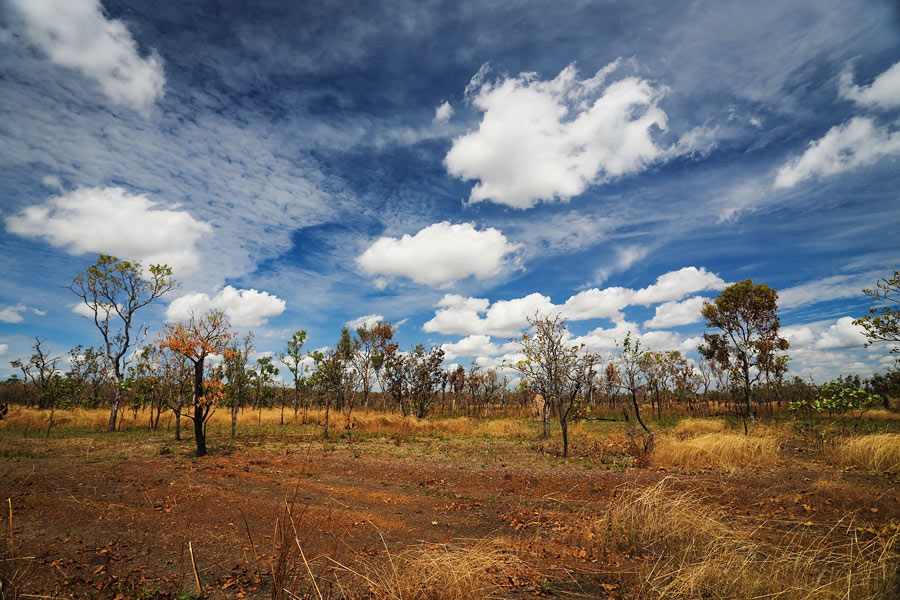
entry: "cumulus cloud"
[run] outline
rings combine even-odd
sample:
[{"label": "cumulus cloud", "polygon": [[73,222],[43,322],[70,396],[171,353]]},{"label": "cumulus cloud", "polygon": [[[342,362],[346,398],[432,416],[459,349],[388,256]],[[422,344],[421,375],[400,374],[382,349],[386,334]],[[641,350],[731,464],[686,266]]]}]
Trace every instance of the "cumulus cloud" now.
[{"label": "cumulus cloud", "polygon": [[662,304],[656,307],[654,317],[643,324],[647,327],[662,328],[678,326],[697,322],[702,319],[700,312],[704,303],[710,301],[710,299],[702,296],[696,296],[680,302],[670,301]]},{"label": "cumulus cloud", "polygon": [[22,313],[27,312],[31,312],[42,317],[46,312],[41,310],[23,305],[18,305],[16,306],[10,306],[0,309],[0,322],[11,323],[18,323],[23,321],[25,317]]},{"label": "cumulus cloud", "polygon": [[430,225],[413,236],[406,234],[400,238],[382,237],[357,258],[357,263],[366,274],[390,277],[406,277],[418,283],[433,286],[441,286],[472,276],[481,279],[499,274],[503,270],[514,266],[514,255],[521,245],[509,242],[502,232],[494,228],[478,231],[472,223],[453,224],[446,221]]},{"label": "cumulus cloud", "polygon": [[632,303],[636,304],[647,305],[663,302],[679,300],[692,293],[705,290],[723,290],[727,285],[721,278],[702,267],[700,269],[691,266],[666,273],[657,278],[655,283],[635,292]]},{"label": "cumulus cloud", "polygon": [[440,347],[444,352],[444,356],[445,360],[452,360],[462,356],[494,356],[502,350],[492,341],[489,335],[471,335],[453,343],[445,343]]},{"label": "cumulus cloud", "polygon": [[821,333],[818,339],[815,343],[815,348],[821,350],[830,349],[861,348],[868,341],[863,329],[853,323],[853,318],[848,316],[839,319],[825,331]]},{"label": "cumulus cloud", "polygon": [[667,129],[667,116],[658,104],[665,90],[644,79],[630,77],[605,85],[607,77],[619,65],[617,60],[586,79],[580,79],[574,65],[569,65],[550,81],[539,80],[535,73],[524,73],[516,77],[487,81],[484,67],[466,89],[467,98],[484,114],[478,129],[455,139],[444,161],[449,173],[464,180],[479,180],[470,193],[470,202],[490,201],[522,209],[530,208],[540,201],[566,200],[583,192],[587,186],[644,170],[661,155],[662,151],[653,140],[653,131]]},{"label": "cumulus cloud", "polygon": [[19,213],[6,218],[6,228],[10,233],[43,240],[72,254],[105,253],[131,259],[141,260],[144,264],[167,264],[176,271],[193,269],[199,262],[195,244],[201,236],[212,231],[210,224],[194,219],[186,210],[162,208],[142,194],[132,194],[120,187],[98,187],[78,189],[49,199],[42,204],[27,207]]},{"label": "cumulus cloud", "polygon": [[147,111],[163,94],[165,80],[161,58],[154,52],[143,58],[130,32],[123,21],[106,18],[99,0],[10,0],[23,17],[27,38],[58,65],[79,70],[85,76],[97,81],[106,96],[114,103],[128,105],[140,111]]},{"label": "cumulus cloud", "polygon": [[471,335],[475,334],[492,335],[507,337],[515,335],[527,326],[529,318],[535,316],[559,315],[570,321],[604,318],[617,322],[624,321],[623,309],[630,305],[647,305],[682,299],[686,295],[709,289],[723,289],[726,285],[722,279],[702,268],[686,267],[660,276],[653,285],[635,291],[629,288],[611,287],[602,289],[592,288],[573,295],[560,305],[553,303],[549,297],[536,293],[520,298],[496,301],[492,304],[485,298],[469,298],[456,294],[446,294],[437,305],[435,316],[423,325],[424,331],[448,334]]},{"label": "cumulus cloud", "polygon": [[345,323],[345,326],[352,331],[364,326],[370,328],[383,320],[383,316],[378,314],[370,314],[358,317]]},{"label": "cumulus cloud", "polygon": [[237,289],[228,285],[211,298],[208,294],[200,293],[187,294],[172,301],[166,311],[166,318],[171,321],[189,319],[192,312],[199,315],[211,310],[223,310],[232,325],[251,327],[265,324],[270,317],[279,315],[285,310],[286,302],[273,295],[253,289]]},{"label": "cumulus cloud", "polygon": [[7,344],[0,344],[0,356],[1,356],[5,355],[8,351],[8,347],[9,348]]},{"label": "cumulus cloud", "polygon": [[434,317],[423,325],[423,331],[462,335],[481,334],[508,337],[518,334],[527,324],[527,319],[536,314],[545,314],[554,307],[550,298],[534,292],[526,297],[509,300],[500,300],[491,305],[487,299],[467,298],[457,294],[446,294],[438,304],[438,309]]},{"label": "cumulus cloud", "polygon": [[897,62],[886,71],[877,76],[869,86],[855,86],[853,72],[849,69],[842,74],[839,83],[839,93],[841,97],[852,101],[861,106],[888,109],[900,106],[900,62]]},{"label": "cumulus cloud", "polygon": [[811,142],[805,153],[781,167],[776,176],[774,184],[775,188],[790,188],[801,182],[811,178],[829,176],[874,164],[884,157],[900,154],[900,132],[890,132],[886,129],[877,127],[871,118],[864,117],[856,117],[845,123],[831,128],[821,139]]},{"label": "cumulus cloud", "polygon": [[435,115],[433,120],[437,123],[447,123],[454,113],[454,111],[452,107],[448,101],[446,101],[436,108]]}]

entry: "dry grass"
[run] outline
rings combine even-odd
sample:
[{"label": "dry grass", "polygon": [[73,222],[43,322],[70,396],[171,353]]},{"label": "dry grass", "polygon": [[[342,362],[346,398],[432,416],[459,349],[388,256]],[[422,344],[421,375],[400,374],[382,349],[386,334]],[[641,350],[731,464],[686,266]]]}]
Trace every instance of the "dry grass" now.
[{"label": "dry grass", "polygon": [[888,410],[883,408],[881,409],[873,409],[866,411],[863,415],[863,419],[878,420],[895,420],[900,419],[900,412],[893,410]]},{"label": "dry grass", "polygon": [[364,581],[365,597],[389,600],[451,600],[484,599],[494,597],[500,589],[500,582],[523,574],[527,569],[523,563],[499,544],[488,540],[482,540],[471,546],[460,546],[448,544],[421,544],[409,547],[399,554],[385,561],[373,562],[366,565],[359,571],[352,571]]},{"label": "dry grass", "polygon": [[725,427],[724,421],[719,420],[688,417],[681,420],[673,429],[673,433],[680,436],[694,436],[711,433],[719,433],[723,431]]},{"label": "dry grass", "polygon": [[886,434],[873,434],[841,440],[833,451],[833,458],[840,464],[877,472],[885,472],[893,474],[900,473],[900,433]]},{"label": "dry grass", "polygon": [[[426,434],[459,435],[486,435],[490,437],[525,437],[535,434],[525,422],[510,418],[502,418],[479,421],[464,417],[419,419],[412,416],[404,417],[397,414],[357,409],[351,414],[352,432],[407,436]],[[77,409],[57,410],[54,416],[54,429],[81,428],[105,430],[108,424],[109,409]],[[35,431],[48,426],[50,412],[18,406],[12,406],[8,416],[0,422],[0,429]],[[237,426],[278,426],[281,422],[281,409],[277,407],[258,410],[248,409],[238,413]],[[119,428],[147,427],[149,423],[149,409],[142,409],[136,414],[126,407],[119,411]],[[221,407],[210,416],[209,427],[231,427],[231,415],[227,408]],[[330,418],[332,431],[339,433],[347,430],[347,416],[339,411],[331,411]],[[303,416],[302,410],[295,416],[291,407],[284,410],[284,423],[288,425],[301,425]],[[325,410],[315,409],[308,412],[307,422],[310,427],[324,422]],[[174,418],[170,412],[163,414],[159,422],[160,428],[174,427]],[[191,421],[183,415],[182,426],[190,430]]]},{"label": "dry grass", "polygon": [[779,445],[779,438],[770,433],[746,436],[741,434],[720,432],[703,434],[688,439],[662,438],[658,442],[652,458],[654,464],[658,466],[692,468],[713,468],[731,472],[750,467],[772,466],[776,464]]},{"label": "dry grass", "polygon": [[641,598],[706,598],[729,599],[772,598],[809,600],[828,599],[895,599],[900,591],[900,529],[895,525],[862,539],[852,526],[834,527],[825,533],[801,527],[785,535],[736,522],[726,521],[694,494],[674,489],[673,482],[668,478],[654,486],[645,489],[629,488],[620,493],[605,515],[593,523],[585,535],[591,545],[608,546],[646,555],[649,559],[638,573]]}]

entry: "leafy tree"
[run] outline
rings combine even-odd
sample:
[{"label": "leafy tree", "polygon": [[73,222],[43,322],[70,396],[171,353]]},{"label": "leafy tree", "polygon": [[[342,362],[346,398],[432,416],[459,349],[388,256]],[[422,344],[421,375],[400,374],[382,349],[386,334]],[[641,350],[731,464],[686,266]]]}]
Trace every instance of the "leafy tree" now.
[{"label": "leafy tree", "polygon": [[[256,368],[251,371],[250,377],[254,384],[256,406],[259,412],[259,422],[261,425],[261,413],[262,409],[268,402],[270,391],[270,387],[274,382],[278,374],[278,371],[271,356],[260,356],[256,362]],[[283,421],[283,411],[282,413],[282,423]]]},{"label": "leafy tree", "polygon": [[869,341],[866,345],[881,341],[892,342],[896,344],[891,347],[891,353],[900,353],[900,320],[900,271],[894,270],[892,276],[879,279],[876,283],[875,289],[866,289],[862,291],[878,304],[869,308],[868,314],[854,321],[855,324],[864,328]]},{"label": "leafy tree", "polygon": [[231,437],[234,438],[236,434],[236,424],[238,412],[243,408],[248,394],[248,386],[251,376],[251,372],[247,367],[250,355],[254,350],[252,332],[248,332],[240,342],[236,340],[224,350],[223,361],[224,375],[227,381],[225,401],[229,408],[231,415]]},{"label": "leafy tree", "polygon": [[743,391],[743,403],[741,412],[745,433],[748,433],[747,419],[755,417],[751,403],[751,388],[770,364],[774,362],[778,352],[786,350],[789,346],[788,342],[779,336],[780,321],[777,315],[777,291],[764,284],[754,284],[750,278],[727,287],[713,303],[705,302],[701,312],[706,320],[706,326],[721,329],[721,334],[704,333],[704,344],[697,349],[705,358],[714,360],[728,368]]},{"label": "leafy tree", "polygon": [[164,265],[151,265],[145,274],[140,263],[121,260],[114,256],[101,254],[95,264],[76,276],[67,288],[82,300],[103,339],[103,350],[118,384],[111,406],[108,431],[114,431],[121,397],[121,385],[124,380],[130,351],[140,345],[147,331],[147,326],[135,322],[135,313],[155,300],[178,286],[169,267]]},{"label": "leafy tree", "polygon": [[95,406],[99,403],[101,390],[104,384],[108,381],[109,369],[105,353],[90,346],[86,348],[80,344],[69,351],[71,367],[67,375],[71,379],[77,382],[79,391],[77,403],[81,405]]},{"label": "leafy tree", "polygon": [[375,382],[378,368],[380,368],[382,361],[379,351],[380,340],[378,334],[383,328],[379,329],[377,323],[370,327],[364,325],[356,329],[356,336],[352,341],[352,349],[351,362],[356,375],[356,380],[361,389],[363,406],[368,407],[370,393]]},{"label": "leafy tree", "polygon": [[135,376],[137,380],[135,395],[140,401],[137,406],[147,405],[150,409],[150,429],[157,429],[159,421],[163,408],[167,406],[167,401],[164,383],[165,376],[163,351],[157,345],[149,345],[142,348],[135,369]]},{"label": "leafy tree", "polygon": [[424,418],[433,406],[433,399],[436,386],[440,383],[442,371],[441,367],[444,354],[440,348],[433,348],[426,353],[423,344],[417,344],[406,358],[408,389],[411,402],[418,418]]},{"label": "leafy tree", "polygon": [[889,397],[900,398],[900,370],[894,370],[883,375],[878,373],[873,374],[869,381],[869,386],[873,392],[880,396],[882,400],[883,406],[886,409],[890,408]]},{"label": "leafy tree", "polygon": [[653,433],[644,422],[641,416],[637,395],[645,386],[643,364],[647,361],[644,357],[645,352],[641,350],[640,338],[632,340],[630,331],[622,342],[621,351],[617,360],[618,366],[618,374],[621,385],[630,395],[635,416],[639,424],[646,435],[642,450],[643,454],[649,454],[653,451],[655,438]]},{"label": "leafy tree", "polygon": [[222,383],[212,378],[208,381],[204,380],[205,360],[212,354],[222,355],[227,344],[233,335],[223,311],[212,311],[200,317],[192,314],[189,321],[165,326],[160,345],[180,354],[189,360],[193,365],[193,415],[186,415],[194,421],[195,440],[197,448],[197,456],[205,456],[207,452],[206,444],[205,425],[222,391]]},{"label": "leafy tree", "polygon": [[524,333],[519,342],[524,358],[516,363],[516,368],[528,382],[531,388],[541,394],[545,401],[544,416],[544,438],[549,437],[549,419],[547,404],[555,408],[561,426],[563,438],[563,456],[568,456],[568,418],[578,396],[584,392],[593,380],[596,360],[592,354],[583,354],[583,346],[572,345],[567,342],[568,332],[565,320],[560,317],[540,317],[536,316],[528,319],[534,333]]},{"label": "leafy tree", "polygon": [[[292,374],[294,393],[294,413],[295,419],[299,409],[302,383],[308,369],[306,361],[307,356],[302,350],[307,338],[307,334],[304,329],[294,333],[290,341],[288,341],[284,352],[279,355],[280,362],[286,366]],[[307,416],[306,406],[304,403],[304,409],[303,424],[305,424]]]}]

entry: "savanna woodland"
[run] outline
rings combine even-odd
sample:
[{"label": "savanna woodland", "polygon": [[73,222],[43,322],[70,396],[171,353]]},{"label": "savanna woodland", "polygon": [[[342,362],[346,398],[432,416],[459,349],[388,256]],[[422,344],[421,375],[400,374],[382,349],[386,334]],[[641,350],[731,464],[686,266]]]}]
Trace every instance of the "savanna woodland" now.
[{"label": "savanna woodland", "polygon": [[[900,409],[900,367],[871,377],[843,376],[820,384],[787,375],[790,345],[780,334],[777,290],[749,279],[732,284],[701,310],[707,326],[697,360],[646,346],[629,331],[611,354],[594,353],[574,341],[562,316],[534,314],[524,335],[509,340],[519,348],[508,368],[519,375],[515,384],[497,368],[443,368],[444,350],[419,344],[401,350],[390,322],[341,329],[332,349],[305,351],[306,331],[293,333],[277,356],[255,354],[253,332],[236,335],[222,310],[212,310],[150,332],[137,312],[177,286],[167,266],[143,266],[103,254],[70,284],[97,330],[96,344],[70,349],[68,370],[39,337],[30,356],[10,362],[19,372],[0,387],[8,537],[2,573],[4,598],[103,595],[117,597],[427,598],[528,597],[894,598],[900,591]],[[897,341],[899,271],[867,290],[874,306],[857,320],[873,343]],[[278,363],[291,374],[279,379]]]},{"label": "savanna woodland", "polygon": [[525,600],[899,600],[900,590],[900,5],[896,0],[592,0],[547,3],[530,0],[264,0],[0,0],[0,600]]}]

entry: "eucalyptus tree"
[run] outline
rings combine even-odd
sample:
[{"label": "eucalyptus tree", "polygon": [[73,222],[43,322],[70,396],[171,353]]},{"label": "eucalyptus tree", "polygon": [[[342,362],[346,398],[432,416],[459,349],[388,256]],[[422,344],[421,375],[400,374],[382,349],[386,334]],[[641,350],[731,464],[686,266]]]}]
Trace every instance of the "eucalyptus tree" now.
[{"label": "eucalyptus tree", "polygon": [[[299,409],[301,398],[302,383],[308,371],[308,359],[307,354],[303,352],[303,347],[307,339],[307,334],[305,330],[301,330],[295,332],[287,343],[284,351],[279,356],[280,362],[286,366],[292,374],[293,388],[293,401],[295,419]],[[307,411],[304,403],[304,409],[303,424],[306,424]]]},{"label": "eucalyptus tree", "polygon": [[545,401],[543,414],[544,422],[544,438],[549,439],[549,418],[548,405],[554,405],[560,424],[563,437],[563,456],[568,456],[568,418],[578,397],[586,392],[595,375],[596,355],[584,352],[583,345],[569,344],[566,322],[560,317],[540,317],[536,316],[527,319],[533,330],[532,334],[527,332],[518,340],[523,358],[514,365],[528,382],[530,387],[541,394]]},{"label": "eucalyptus tree", "polygon": [[193,420],[197,455],[201,457],[207,454],[205,425],[221,395],[221,387],[216,380],[204,381],[205,361],[211,355],[222,355],[233,334],[223,311],[211,311],[202,316],[191,315],[188,321],[169,325],[165,327],[160,345],[184,356],[193,365],[193,415],[186,415]]},{"label": "eucalyptus tree", "polygon": [[436,386],[440,384],[442,371],[442,365],[444,353],[442,349],[436,348],[426,351],[423,344],[418,344],[412,349],[407,358],[406,365],[408,372],[408,387],[411,404],[418,418],[424,418],[432,408]]},{"label": "eucalyptus tree", "polygon": [[227,382],[225,390],[225,402],[229,407],[231,419],[231,438],[236,437],[236,424],[238,414],[244,407],[249,395],[249,386],[251,379],[251,371],[248,367],[250,356],[255,350],[253,343],[253,332],[248,332],[240,340],[235,339],[224,349],[223,360],[224,376]]},{"label": "eucalyptus tree", "polygon": [[150,265],[145,272],[140,262],[132,262],[109,255],[101,254],[95,264],[76,276],[67,288],[81,300],[87,314],[102,336],[102,347],[114,375],[117,384],[114,397],[111,404],[108,431],[114,431],[127,366],[131,359],[131,352],[142,344],[148,330],[146,325],[135,321],[137,311],[149,305],[153,301],[176,288],[179,284],[173,279],[171,268],[165,265]]},{"label": "eucalyptus tree", "polygon": [[640,338],[632,339],[630,331],[622,342],[620,353],[617,360],[617,369],[622,388],[626,390],[630,395],[632,406],[636,419],[646,435],[646,439],[643,445],[643,451],[646,455],[652,452],[654,445],[654,434],[647,426],[641,416],[638,395],[646,386],[646,381],[643,366],[646,361],[645,352],[641,350]]},{"label": "eucalyptus tree", "polygon": [[[884,341],[892,344],[890,352],[895,353],[900,353],[900,271],[894,270],[892,276],[883,278],[878,280],[874,289],[863,289],[864,293],[878,304],[869,308],[869,313],[854,321],[856,325],[860,326],[865,330],[868,341],[867,346],[875,342]],[[896,362],[900,366],[900,357]]]},{"label": "eucalyptus tree", "polygon": [[788,341],[779,336],[780,321],[777,314],[777,291],[764,284],[754,284],[750,278],[727,287],[713,303],[705,302],[701,312],[706,321],[706,326],[719,329],[722,333],[704,333],[704,342],[698,349],[702,356],[714,360],[727,367],[744,393],[741,414],[746,435],[748,431],[747,420],[755,417],[751,401],[751,390],[753,385],[767,369],[768,365],[775,361],[778,354],[789,347]]}]

